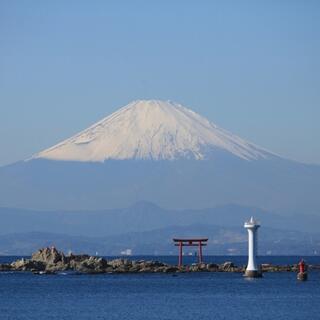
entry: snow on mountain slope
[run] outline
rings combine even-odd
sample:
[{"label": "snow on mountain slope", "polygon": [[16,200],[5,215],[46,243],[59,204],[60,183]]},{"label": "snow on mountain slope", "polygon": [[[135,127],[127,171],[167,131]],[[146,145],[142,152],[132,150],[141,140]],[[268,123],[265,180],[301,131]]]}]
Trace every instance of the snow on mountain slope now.
[{"label": "snow on mountain slope", "polygon": [[93,125],[87,129],[60,143],[35,155],[33,158],[43,158],[53,160],[82,161],[102,162],[109,159],[136,159],[173,160],[183,158],[201,160],[210,158],[214,156],[214,151],[225,151],[245,160],[254,160],[273,157],[273,154],[258,147],[218,127],[203,117],[177,103],[155,100],[139,100],[131,103]]}]

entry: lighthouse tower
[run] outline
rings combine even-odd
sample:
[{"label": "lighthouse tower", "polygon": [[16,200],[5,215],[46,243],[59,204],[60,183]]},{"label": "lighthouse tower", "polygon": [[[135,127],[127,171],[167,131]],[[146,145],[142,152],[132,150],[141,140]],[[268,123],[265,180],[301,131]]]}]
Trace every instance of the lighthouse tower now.
[{"label": "lighthouse tower", "polygon": [[259,270],[258,265],[256,260],[257,250],[257,231],[260,226],[260,224],[251,217],[250,221],[245,222],[244,226],[248,231],[248,264],[245,272],[245,276],[248,277],[252,278],[261,277],[262,275],[260,271]]}]

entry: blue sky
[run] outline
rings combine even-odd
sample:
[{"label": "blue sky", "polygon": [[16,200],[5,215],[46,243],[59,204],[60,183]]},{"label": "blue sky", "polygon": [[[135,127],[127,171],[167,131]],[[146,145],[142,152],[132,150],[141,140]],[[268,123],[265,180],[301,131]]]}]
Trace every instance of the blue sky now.
[{"label": "blue sky", "polygon": [[190,107],[222,127],[261,146],[283,155],[300,161],[320,164],[320,1],[314,1],[157,1],[23,1],[1,0],[0,5],[0,165],[21,160],[68,137],[133,100],[140,99],[170,99]]}]

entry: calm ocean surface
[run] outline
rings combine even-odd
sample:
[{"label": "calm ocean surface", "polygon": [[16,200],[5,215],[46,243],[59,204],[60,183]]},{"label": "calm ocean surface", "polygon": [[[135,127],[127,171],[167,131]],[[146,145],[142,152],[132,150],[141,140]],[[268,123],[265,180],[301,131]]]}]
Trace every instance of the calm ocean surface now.
[{"label": "calm ocean surface", "polygon": [[[297,282],[295,273],[266,273],[262,279],[248,280],[236,273],[213,273],[181,274],[174,276],[168,274],[74,275],[70,274],[46,275],[38,276],[27,273],[0,273],[0,319],[113,319],[128,319],[132,320],[145,319],[151,320],[156,319],[257,319],[261,320],[266,319],[320,319],[320,272],[314,271],[309,274],[309,282]],[[281,264],[294,263],[301,257],[260,257],[260,262],[269,262]],[[232,257],[206,257],[207,261],[221,262],[230,260],[238,264],[246,264],[246,257]],[[160,261],[176,262],[176,257],[156,257]],[[320,257],[305,257],[309,263],[320,263]],[[0,262],[13,261],[12,257],[1,257]]]}]

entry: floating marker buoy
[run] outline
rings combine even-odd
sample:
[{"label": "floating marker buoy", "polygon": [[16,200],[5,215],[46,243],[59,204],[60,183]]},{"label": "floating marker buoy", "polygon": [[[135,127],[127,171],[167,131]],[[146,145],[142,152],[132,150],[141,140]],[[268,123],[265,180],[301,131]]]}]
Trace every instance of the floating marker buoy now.
[{"label": "floating marker buoy", "polygon": [[299,271],[297,275],[297,280],[302,281],[306,281],[308,278],[307,267],[303,259],[299,262]]}]

